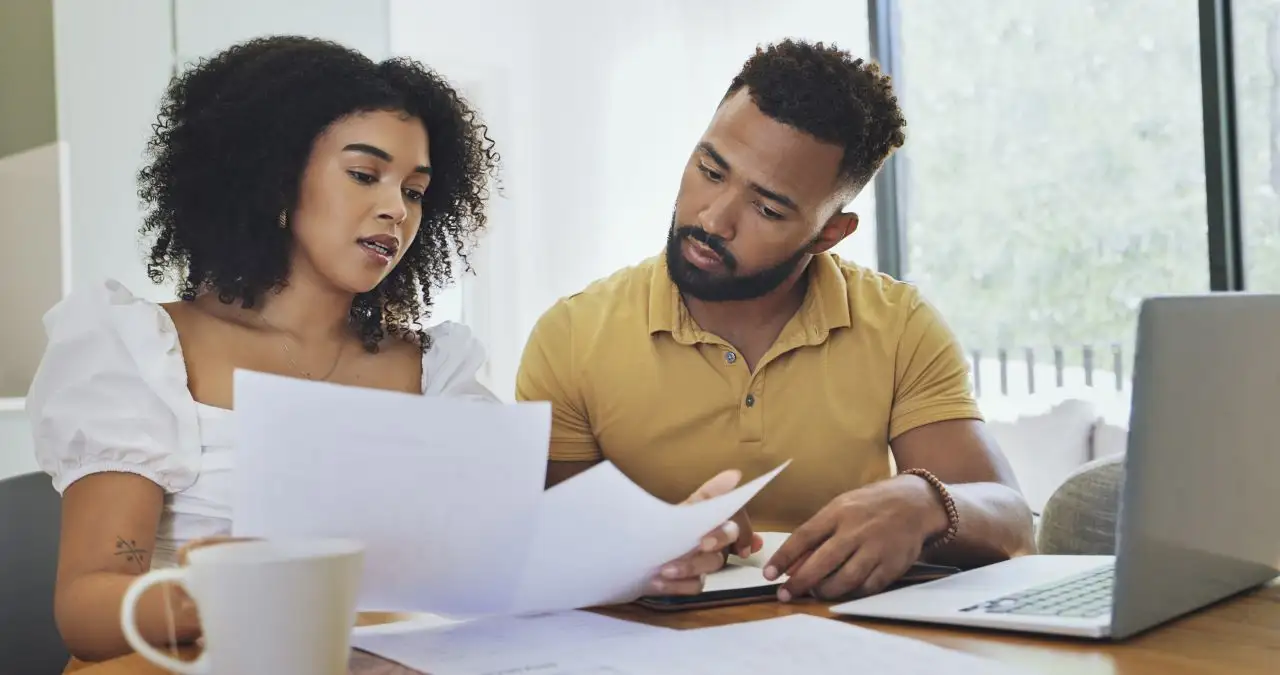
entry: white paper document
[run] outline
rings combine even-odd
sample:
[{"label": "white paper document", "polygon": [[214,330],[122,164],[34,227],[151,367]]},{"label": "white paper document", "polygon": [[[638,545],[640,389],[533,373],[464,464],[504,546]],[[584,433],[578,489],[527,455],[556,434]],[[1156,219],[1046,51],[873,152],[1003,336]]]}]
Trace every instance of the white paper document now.
[{"label": "white paper document", "polygon": [[541,506],[538,534],[531,543],[532,552],[524,572],[517,612],[544,612],[567,608],[587,607],[634,599],[641,593],[643,584],[656,573],[660,566],[693,550],[707,533],[733,516],[765,485],[788,465],[783,465],[721,497],[689,505],[673,505],[663,502],[635,485],[610,463],[602,463],[547,491]]},{"label": "white paper document", "polygon": [[233,527],[235,536],[286,537],[311,536],[355,538],[366,542],[365,571],[361,584],[360,608],[373,610],[414,611],[470,616],[506,612],[515,596],[543,494],[550,423],[549,404],[537,403],[505,405],[453,398],[428,397],[327,384],[237,370],[234,389],[237,431],[236,469],[233,473]]},{"label": "white paper document", "polygon": [[670,633],[670,629],[654,627],[580,611],[521,617],[496,617],[476,620],[436,629],[383,635],[353,636],[353,646],[430,675],[490,675],[516,673],[537,673],[539,667],[554,667],[563,657],[597,641],[655,633]]},{"label": "white paper document", "polygon": [[361,584],[360,609],[423,612],[458,618],[552,612],[634,599],[659,566],[694,549],[704,535],[736,513],[787,464],[722,496],[691,505],[670,505],[643,491],[607,462],[544,491],[550,424],[549,403],[504,404],[403,394],[238,371],[235,382],[238,451],[232,491],[234,535],[264,537],[352,537],[366,542],[365,569]]}]

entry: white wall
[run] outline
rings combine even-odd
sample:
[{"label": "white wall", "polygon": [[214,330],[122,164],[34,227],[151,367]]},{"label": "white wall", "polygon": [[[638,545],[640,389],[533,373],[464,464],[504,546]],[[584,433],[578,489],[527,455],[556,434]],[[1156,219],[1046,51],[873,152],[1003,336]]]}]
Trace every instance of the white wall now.
[{"label": "white wall", "polygon": [[141,219],[135,176],[142,165],[144,146],[157,111],[159,99],[172,70],[170,3],[151,0],[127,0],[103,3],[98,0],[54,0],[58,127],[58,138],[69,145],[69,160],[71,240],[70,244],[71,284],[75,287],[114,277],[137,293],[160,300],[169,294],[153,288],[146,276],[138,230]]},{"label": "white wall", "polygon": [[195,58],[209,56],[238,42],[256,37],[280,34],[293,34],[333,40],[358,50],[376,60],[383,60],[389,53],[388,0],[308,0],[304,3],[290,3],[285,0],[175,0],[175,46],[179,63],[187,63]]},{"label": "white wall", "polygon": [[[508,0],[482,0],[454,4],[391,0],[391,50],[422,60],[462,88],[486,117],[504,160],[504,197],[494,201],[491,230],[477,259],[478,276],[467,280],[464,315],[490,349],[489,383],[501,397],[512,397],[520,350],[538,316],[558,297],[574,292],[595,279],[661,251],[682,167],[733,75],[758,44],[792,36],[836,42],[858,54],[868,51],[865,6],[833,0],[772,1],[752,0],[735,3],[731,12],[722,5],[665,0],[631,4],[570,0],[546,0],[536,5]],[[864,215],[864,225],[840,252],[860,262],[874,265],[874,209],[869,189],[853,207]]]}]

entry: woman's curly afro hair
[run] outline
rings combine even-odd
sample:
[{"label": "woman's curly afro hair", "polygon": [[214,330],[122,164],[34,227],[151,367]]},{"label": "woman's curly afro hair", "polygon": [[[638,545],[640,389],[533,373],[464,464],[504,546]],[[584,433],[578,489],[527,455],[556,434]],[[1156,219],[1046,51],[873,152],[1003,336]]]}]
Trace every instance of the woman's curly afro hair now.
[{"label": "woman's curly afro hair", "polygon": [[333,123],[352,114],[368,111],[402,111],[423,121],[430,141],[433,179],[423,199],[421,230],[391,274],[375,289],[356,298],[351,310],[351,325],[369,351],[375,351],[388,334],[416,341],[424,351],[431,345],[419,322],[432,305],[432,292],[453,281],[455,255],[465,267],[466,252],[485,225],[489,179],[496,177],[499,159],[477,114],[442,77],[415,61],[399,58],[377,63],[355,51],[328,41],[296,36],[277,36],[246,41],[200,62],[174,79],[167,89],[139,179],[139,194],[147,210],[141,234],[152,241],[147,271],[154,282],[176,281],[180,298],[193,301],[199,293],[216,292],[221,301],[251,307],[286,282],[292,233],[278,227],[279,214],[296,204],[301,177],[316,138]]}]

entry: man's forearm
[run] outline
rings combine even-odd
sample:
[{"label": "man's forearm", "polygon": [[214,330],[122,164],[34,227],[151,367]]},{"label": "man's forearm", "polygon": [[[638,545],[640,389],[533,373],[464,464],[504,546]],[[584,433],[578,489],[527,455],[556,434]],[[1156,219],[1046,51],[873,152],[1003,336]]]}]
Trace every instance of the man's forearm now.
[{"label": "man's forearm", "polygon": [[[1023,496],[1008,486],[994,482],[946,484],[958,514],[957,536],[949,543],[935,549],[926,549],[922,558],[929,562],[967,568],[976,567],[1034,552],[1032,514]],[[934,489],[925,482],[930,515],[930,538],[943,534],[949,525],[941,498]]]}]

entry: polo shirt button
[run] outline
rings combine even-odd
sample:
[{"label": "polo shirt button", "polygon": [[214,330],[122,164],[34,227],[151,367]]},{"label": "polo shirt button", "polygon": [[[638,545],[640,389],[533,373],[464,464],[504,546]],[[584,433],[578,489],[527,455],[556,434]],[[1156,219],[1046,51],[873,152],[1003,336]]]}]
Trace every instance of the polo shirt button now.
[{"label": "polo shirt button", "polygon": [[733,364],[737,361],[737,356],[733,351],[729,351],[724,354],[725,361],[729,364]]},{"label": "polo shirt button", "polygon": [[745,405],[750,408],[754,406],[755,399],[753,394],[748,394],[745,399]]}]

